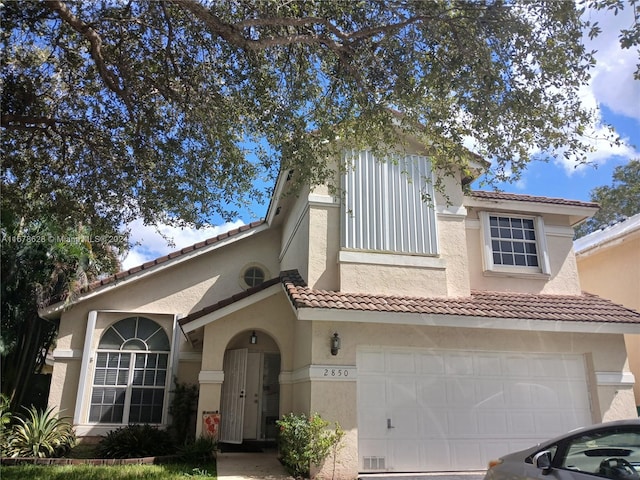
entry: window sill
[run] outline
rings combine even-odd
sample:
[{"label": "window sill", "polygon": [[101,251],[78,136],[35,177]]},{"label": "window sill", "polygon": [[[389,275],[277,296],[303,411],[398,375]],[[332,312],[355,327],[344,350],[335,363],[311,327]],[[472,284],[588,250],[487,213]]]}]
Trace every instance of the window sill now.
[{"label": "window sill", "polygon": [[549,280],[551,276],[550,274],[539,272],[534,271],[514,270],[499,270],[495,269],[493,270],[484,270],[483,275],[489,277],[499,277],[516,278],[520,278],[540,280]]},{"label": "window sill", "polygon": [[443,258],[436,256],[408,255],[404,254],[376,252],[358,251],[351,251],[341,250],[338,256],[338,263],[343,264],[359,264],[386,265],[404,267],[427,268],[444,270],[446,267],[446,262]]}]

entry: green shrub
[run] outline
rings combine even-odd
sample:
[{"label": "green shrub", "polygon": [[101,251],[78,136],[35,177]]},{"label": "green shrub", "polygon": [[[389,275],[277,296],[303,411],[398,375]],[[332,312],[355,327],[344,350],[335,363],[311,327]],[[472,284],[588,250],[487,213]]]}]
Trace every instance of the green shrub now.
[{"label": "green shrub", "polygon": [[317,413],[308,417],[291,413],[276,422],[279,428],[278,443],[281,461],[290,474],[296,477],[309,477],[311,465],[320,466],[339,442],[345,433],[336,422],[334,430],[328,430],[329,423],[321,418]]},{"label": "green shrub", "polygon": [[195,414],[197,409],[198,395],[199,390],[197,385],[177,382],[173,391],[173,397],[169,408],[169,412],[172,418],[171,430],[177,444],[186,444],[193,440],[193,432],[195,424]]},{"label": "green shrub", "polygon": [[26,418],[14,417],[14,423],[7,437],[7,455],[14,457],[59,457],[65,455],[76,444],[76,437],[72,425],[64,418],[57,417],[53,412],[53,407],[42,412],[31,406],[27,411]]},{"label": "green shrub", "polygon": [[10,410],[10,400],[5,394],[0,394],[0,456],[7,456],[9,449],[9,442],[10,426],[12,418],[12,414]]},{"label": "green shrub", "polygon": [[134,458],[166,455],[175,453],[175,447],[171,436],[165,431],[149,425],[145,425],[133,424],[128,426],[119,428],[110,432],[100,441],[96,447],[96,454],[101,458]]},{"label": "green shrub", "polygon": [[190,463],[209,462],[215,457],[215,453],[217,446],[216,440],[210,436],[201,435],[194,441],[186,444],[179,449],[178,454],[184,463]]}]

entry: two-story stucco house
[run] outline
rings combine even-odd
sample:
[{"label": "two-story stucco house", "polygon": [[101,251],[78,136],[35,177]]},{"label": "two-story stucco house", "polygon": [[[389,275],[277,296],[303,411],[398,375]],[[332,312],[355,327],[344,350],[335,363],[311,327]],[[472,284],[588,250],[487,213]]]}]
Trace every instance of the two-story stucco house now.
[{"label": "two-story stucco house", "polygon": [[[289,173],[280,175],[265,219],[98,282],[81,294],[67,311],[54,304],[40,314],[61,320],[49,404],[71,412],[79,435],[99,435],[132,421],[166,425],[172,378],[199,385],[198,412],[221,412],[221,442],[275,438],[275,419],[288,412],[319,413],[327,420],[339,422],[346,433],[335,460],[322,471],[337,478],[356,478],[359,472],[449,471],[484,468],[489,459],[584,424],[635,416],[635,406],[623,335],[640,330],[640,313],[581,291],[572,243],[573,226],[596,212],[597,205],[580,201],[486,192],[463,193],[461,178],[446,178],[446,198],[423,180],[434,176],[428,158],[419,149],[395,162],[377,161],[369,151],[355,152],[352,168],[341,174],[341,194],[334,196],[325,186],[287,195]],[[425,193],[435,201],[424,202]]]}]

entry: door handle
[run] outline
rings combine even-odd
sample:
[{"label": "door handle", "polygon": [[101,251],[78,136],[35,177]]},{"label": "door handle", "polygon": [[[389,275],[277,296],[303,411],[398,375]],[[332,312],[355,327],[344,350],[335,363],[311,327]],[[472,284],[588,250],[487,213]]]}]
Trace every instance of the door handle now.
[{"label": "door handle", "polygon": [[245,392],[246,391],[242,390],[241,389],[239,397],[241,398],[245,398]]},{"label": "door handle", "polygon": [[387,420],[387,429],[392,429],[396,427],[391,424],[391,420],[389,417]]}]

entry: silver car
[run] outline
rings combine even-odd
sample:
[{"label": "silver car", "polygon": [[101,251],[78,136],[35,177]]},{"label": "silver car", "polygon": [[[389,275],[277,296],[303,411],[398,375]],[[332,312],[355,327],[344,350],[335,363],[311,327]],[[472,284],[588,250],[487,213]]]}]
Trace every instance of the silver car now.
[{"label": "silver car", "polygon": [[535,479],[556,480],[593,480],[599,478],[606,478],[614,480],[640,480],[640,419],[634,419],[605,423],[578,429],[556,438],[539,444],[526,450],[506,455],[497,460],[491,461],[484,480],[531,480]]}]

